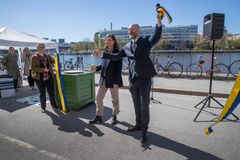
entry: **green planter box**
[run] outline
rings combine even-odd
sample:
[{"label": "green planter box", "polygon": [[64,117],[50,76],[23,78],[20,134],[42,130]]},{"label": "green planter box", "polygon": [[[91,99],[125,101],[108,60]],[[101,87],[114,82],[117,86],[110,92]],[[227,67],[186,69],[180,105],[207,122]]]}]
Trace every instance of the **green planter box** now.
[{"label": "green planter box", "polygon": [[66,71],[62,73],[62,80],[64,87],[66,98],[67,104],[69,108],[69,110],[79,110],[85,106],[90,103],[95,102],[95,83],[94,74],[93,72],[85,71]]}]

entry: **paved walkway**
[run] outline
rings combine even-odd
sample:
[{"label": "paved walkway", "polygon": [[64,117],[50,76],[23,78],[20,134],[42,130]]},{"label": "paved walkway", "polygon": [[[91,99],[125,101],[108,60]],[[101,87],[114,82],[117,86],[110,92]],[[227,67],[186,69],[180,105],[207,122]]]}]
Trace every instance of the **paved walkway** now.
[{"label": "paved walkway", "polygon": [[[206,122],[215,118],[214,114],[220,114],[220,109],[207,109],[200,114],[197,122],[193,122],[193,118],[197,115],[198,110],[193,107],[205,97],[195,96],[171,94],[155,92],[153,97],[162,103],[151,103],[150,108],[151,118],[149,128],[149,140],[147,144],[143,146],[139,143],[140,132],[133,133],[129,133],[125,130],[134,124],[135,119],[133,106],[131,96],[128,90],[120,90],[120,113],[118,117],[120,122],[115,126],[111,126],[111,108],[112,104],[109,92],[107,94],[104,101],[105,106],[104,115],[104,123],[101,125],[91,125],[87,122],[95,116],[95,104],[92,104],[77,112],[72,111],[65,114],[61,112],[54,112],[49,105],[45,114],[41,113],[39,106],[17,103],[16,99],[32,95],[37,94],[38,90],[32,90],[27,86],[20,88],[15,97],[10,98],[0,99],[0,157],[5,160],[20,159],[29,160],[33,159],[44,160],[120,160],[160,160],[183,160],[187,159],[192,160],[218,160],[222,159],[233,160],[240,160],[240,128],[239,121],[235,122],[223,122],[213,127],[214,131],[211,135],[206,136],[202,130],[214,122]],[[170,87],[180,89],[207,91],[208,80],[203,80],[171,79],[159,78],[156,85],[160,87]],[[233,82],[214,82],[213,89],[217,92],[228,93]],[[233,112],[240,117],[240,106]],[[226,98],[217,98],[224,105]],[[124,84],[127,85],[126,80],[124,75]],[[213,107],[218,105],[212,103]]]},{"label": "paved walkway", "polygon": [[[178,79],[162,77],[155,77],[154,80],[153,88],[157,91],[167,93],[181,94],[192,95],[196,95],[205,96],[207,95],[209,91],[209,87],[210,83],[209,79],[199,79],[193,80],[185,78],[178,78]],[[216,98],[217,97],[221,97],[226,98],[230,92],[234,83],[234,81],[233,80],[229,81],[225,81],[213,80],[212,87],[212,93],[215,93]],[[128,85],[128,75],[124,74],[126,75],[121,76],[123,77],[123,82],[126,89]],[[96,72],[95,77],[95,82],[98,83],[100,74]]]},{"label": "paved walkway", "polygon": [[[30,95],[37,94],[37,90],[32,90],[27,86],[18,90],[16,97],[0,99],[0,157],[5,160],[20,159],[29,160],[33,159],[44,160],[120,160],[147,160],[171,160],[175,159],[182,160],[188,159],[195,160],[218,160],[222,159],[233,160],[239,160],[240,156],[239,148],[240,146],[240,127],[239,122],[229,122],[221,123],[213,127],[214,131],[210,136],[206,136],[202,130],[214,122],[192,122],[198,110],[192,107],[204,98],[202,97],[160,93],[155,93],[155,98],[162,104],[151,103],[150,107],[151,117],[149,128],[149,141],[146,145],[142,146],[139,140],[141,132],[129,133],[125,130],[130,126],[134,125],[134,113],[132,101],[130,94],[128,90],[120,90],[120,113],[118,117],[120,123],[115,126],[111,126],[111,100],[109,92],[108,92],[104,101],[105,106],[104,121],[103,125],[92,125],[88,124],[89,120],[94,117],[95,111],[95,104],[92,104],[78,112],[70,112],[66,114],[59,112],[53,112],[49,105],[45,114],[41,113],[39,106],[25,104],[16,102],[16,98],[26,97]],[[199,117],[199,121],[206,120],[208,121],[216,117],[214,115],[204,111]],[[210,111],[219,115],[220,110],[215,109]],[[219,102],[223,103],[227,100],[219,98]],[[240,117],[238,108],[235,112]]]}]

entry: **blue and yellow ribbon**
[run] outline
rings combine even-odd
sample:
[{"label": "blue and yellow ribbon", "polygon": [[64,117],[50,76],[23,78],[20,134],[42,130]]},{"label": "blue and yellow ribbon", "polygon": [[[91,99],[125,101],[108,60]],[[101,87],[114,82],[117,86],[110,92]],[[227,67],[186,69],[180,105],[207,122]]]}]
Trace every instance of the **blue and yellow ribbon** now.
[{"label": "blue and yellow ribbon", "polygon": [[224,106],[222,111],[218,117],[217,118],[216,122],[212,125],[209,127],[204,129],[205,134],[208,135],[213,132],[212,126],[213,126],[225,119],[231,114],[232,114],[232,113],[239,104],[240,102],[240,73],[238,73],[238,75],[233,87],[227,100]]},{"label": "blue and yellow ribbon", "polygon": [[172,18],[167,10],[158,3],[156,6],[156,10],[158,14],[157,14],[160,18],[161,16],[161,20],[164,16],[165,14],[168,20],[169,25],[172,21]]},{"label": "blue and yellow ribbon", "polygon": [[56,74],[57,90],[59,94],[61,106],[64,113],[65,112],[69,111],[67,106],[65,93],[64,91],[64,87],[62,81],[61,71],[61,67],[59,61],[59,55],[57,54],[54,55],[55,68]]}]

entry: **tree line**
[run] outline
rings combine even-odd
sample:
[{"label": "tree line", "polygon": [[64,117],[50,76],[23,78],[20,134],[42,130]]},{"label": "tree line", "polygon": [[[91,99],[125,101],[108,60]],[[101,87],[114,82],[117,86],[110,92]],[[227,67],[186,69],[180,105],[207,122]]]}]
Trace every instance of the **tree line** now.
[{"label": "tree line", "polygon": [[[180,40],[178,41],[174,40],[170,40],[163,38],[153,47],[153,50],[191,50],[195,51],[202,50],[211,50],[212,48],[212,41],[210,40],[205,40],[199,35],[195,37],[194,37],[192,41],[186,41]],[[239,50],[240,48],[240,36],[239,38],[235,38],[230,34],[226,35],[224,35],[223,38],[215,41],[215,49],[218,50]],[[104,48],[104,42],[101,38],[100,40],[99,37],[97,33],[95,33],[93,42],[78,42],[73,44],[72,47],[72,51],[74,52],[87,51],[91,51],[96,48],[100,48],[100,49]],[[121,46],[125,45],[128,41],[121,39],[117,38],[119,46]]]}]

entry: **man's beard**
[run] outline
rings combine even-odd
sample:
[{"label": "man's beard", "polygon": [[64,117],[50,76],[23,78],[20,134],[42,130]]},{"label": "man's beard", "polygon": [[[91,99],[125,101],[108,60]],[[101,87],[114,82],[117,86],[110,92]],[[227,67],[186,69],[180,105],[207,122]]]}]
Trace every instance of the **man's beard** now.
[{"label": "man's beard", "polygon": [[130,39],[135,39],[135,35],[129,35]]}]

